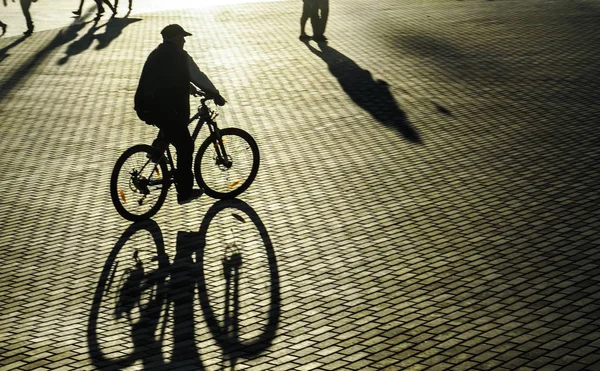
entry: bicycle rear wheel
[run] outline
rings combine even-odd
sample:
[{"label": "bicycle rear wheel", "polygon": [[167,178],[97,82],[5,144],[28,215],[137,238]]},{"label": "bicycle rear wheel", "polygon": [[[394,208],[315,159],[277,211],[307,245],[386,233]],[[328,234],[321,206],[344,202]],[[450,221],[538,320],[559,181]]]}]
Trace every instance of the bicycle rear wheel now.
[{"label": "bicycle rear wheel", "polygon": [[118,159],[112,172],[110,186],[111,199],[116,209],[121,216],[130,221],[137,221],[151,218],[160,208],[164,202],[170,185],[170,181],[166,164],[164,159],[157,163],[152,162],[150,158],[155,149],[149,145],[139,144],[126,150]]},{"label": "bicycle rear wheel", "polygon": [[[235,197],[243,192],[251,185],[257,174],[260,160],[259,156],[258,145],[252,136],[240,128],[227,128],[220,130],[222,141],[218,140],[215,132],[203,142],[198,151],[194,165],[195,176],[198,183],[210,197],[221,199]],[[225,164],[216,151],[223,153],[223,146],[230,164]]]}]

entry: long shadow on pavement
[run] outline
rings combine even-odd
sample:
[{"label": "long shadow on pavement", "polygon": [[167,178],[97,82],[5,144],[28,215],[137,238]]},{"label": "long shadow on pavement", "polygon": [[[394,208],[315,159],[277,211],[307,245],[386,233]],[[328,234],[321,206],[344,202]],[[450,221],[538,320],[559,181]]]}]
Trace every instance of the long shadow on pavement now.
[{"label": "long shadow on pavement", "polygon": [[[111,18],[106,24],[106,30],[103,34],[95,35],[95,32],[103,26],[98,26],[99,17],[92,20],[86,20],[91,16],[91,11],[89,11],[80,18],[75,19],[69,26],[59,32],[53,40],[40,50],[26,63],[19,67],[17,71],[4,82],[0,85],[0,101],[5,97],[38,66],[49,56],[51,52],[61,46],[71,42],[67,48],[65,56],[59,60],[58,65],[65,64],[71,56],[82,53],[90,47],[94,39],[98,39],[99,45],[95,48],[98,50],[105,48],[115,39],[120,35],[125,27],[130,24],[142,20],[139,18]],[[8,51],[21,43],[31,36],[23,36],[13,42],[0,50],[0,63],[9,56]],[[91,27],[81,38],[77,39],[79,32],[85,28],[88,23],[92,23]]]},{"label": "long shadow on pavement", "polygon": [[[26,63],[19,67],[19,69],[3,83],[0,86],[0,101],[5,97],[24,79],[28,76],[31,71],[44,62],[44,61],[52,51],[76,38],[79,31],[84,28],[89,21],[83,21],[76,20],[65,29],[60,31],[51,42],[39,51]],[[83,17],[84,19],[90,14],[88,13]],[[18,39],[19,43],[24,40]]]},{"label": "long shadow on pavement", "polygon": [[[223,351],[223,363],[228,362],[233,370],[238,358],[254,358],[269,348],[276,334],[280,315],[280,293],[278,272],[273,247],[264,225],[254,210],[247,204],[238,200],[218,201],[209,209],[198,232],[178,232],[175,257],[170,265],[160,227],[153,221],[136,222],[121,235],[106,261],[95,291],[88,324],[88,345],[92,362],[97,369],[123,369],[141,360],[145,369],[171,369],[178,368],[204,370],[195,333],[196,315],[194,301],[197,287],[201,307],[210,332]],[[262,332],[254,338],[241,340],[240,335],[244,328],[240,324],[240,276],[254,274],[245,269],[242,274],[241,265],[256,267],[256,252],[228,244],[207,247],[208,235],[219,234],[217,241],[222,242],[229,238],[219,233],[229,234],[233,228],[224,228],[221,222],[225,219],[237,223],[246,223],[253,231],[254,241],[260,236],[266,259],[270,285],[268,310],[265,308],[267,319]],[[212,296],[219,294],[215,279],[225,276],[224,304]],[[242,232],[241,240],[247,241],[248,235]],[[216,318],[225,318],[223,325]],[[167,344],[172,343],[172,349],[167,349]]]},{"label": "long shadow on pavement", "polygon": [[370,72],[362,68],[354,61],[325,42],[318,42],[319,50],[308,42],[305,43],[309,50],[326,62],[332,75],[337,78],[342,88],[355,103],[369,113],[378,121],[383,124],[394,128],[409,141],[416,143],[422,142],[418,133],[412,126],[401,108],[390,91],[389,85],[384,81],[379,79],[375,80]]},{"label": "long shadow on pavement", "polygon": [[113,17],[106,23],[105,27],[105,32],[102,34],[96,35],[96,39],[97,39],[99,43],[96,47],[96,50],[104,49],[105,48],[122,33],[124,28],[131,24],[143,20],[140,18],[130,18],[126,16],[122,18]]},{"label": "long shadow on pavement", "polygon": [[30,35],[24,35],[14,41],[10,44],[0,49],[0,63],[6,58],[9,56],[8,51],[14,47],[18,45],[27,39]]}]

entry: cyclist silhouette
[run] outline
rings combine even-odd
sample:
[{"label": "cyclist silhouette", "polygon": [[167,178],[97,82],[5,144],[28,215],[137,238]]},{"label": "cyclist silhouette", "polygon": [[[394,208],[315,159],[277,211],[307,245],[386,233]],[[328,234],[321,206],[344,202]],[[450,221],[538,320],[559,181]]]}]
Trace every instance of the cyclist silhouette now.
[{"label": "cyclist silhouette", "polygon": [[203,191],[193,188],[192,158],[193,152],[193,141],[187,127],[190,114],[189,95],[197,91],[196,87],[201,89],[219,105],[224,105],[226,101],[210,80],[199,68],[192,58],[183,48],[186,36],[192,35],[177,24],[172,24],[165,27],[161,32],[163,41],[149,56],[144,65],[135,97],[135,109],[140,119],[151,125],[157,126],[160,130],[158,138],[153,144],[161,153],[164,148],[160,148],[160,140],[164,139],[175,147],[177,152],[177,170],[175,177],[179,204],[186,203],[200,196]]}]

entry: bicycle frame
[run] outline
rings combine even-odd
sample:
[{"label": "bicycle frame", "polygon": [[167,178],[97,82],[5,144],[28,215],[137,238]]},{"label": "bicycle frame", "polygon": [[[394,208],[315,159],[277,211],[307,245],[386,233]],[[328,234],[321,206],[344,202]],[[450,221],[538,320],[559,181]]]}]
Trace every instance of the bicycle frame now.
[{"label": "bicycle frame", "polygon": [[[216,135],[218,145],[214,143],[215,150],[217,154],[217,164],[221,164],[227,168],[231,168],[232,164],[227,155],[226,150],[223,144],[219,129],[215,120],[214,119],[219,115],[206,105],[206,98],[203,98],[197,111],[189,120],[188,125],[197,120],[197,124],[191,136],[194,144],[204,123],[208,125],[209,132],[209,137]],[[170,173],[169,176],[172,176],[173,170],[175,167],[172,155],[168,145],[167,146],[165,152]],[[148,183],[153,186],[163,181],[156,181]],[[152,176],[157,169],[157,165],[156,163],[151,175]],[[142,167],[142,171],[150,161],[150,160]],[[164,152],[161,157],[161,159],[164,155]]]},{"label": "bicycle frame", "polygon": [[218,162],[228,168],[230,168],[232,164],[227,155],[225,147],[223,145],[221,134],[216,122],[214,119],[219,115],[208,107],[205,103],[207,99],[203,98],[196,114],[190,119],[188,124],[190,124],[197,119],[198,123],[192,135],[192,139],[194,143],[202,127],[205,123],[208,124],[209,132],[210,132],[209,137],[216,135],[218,145],[214,144],[217,155]]}]

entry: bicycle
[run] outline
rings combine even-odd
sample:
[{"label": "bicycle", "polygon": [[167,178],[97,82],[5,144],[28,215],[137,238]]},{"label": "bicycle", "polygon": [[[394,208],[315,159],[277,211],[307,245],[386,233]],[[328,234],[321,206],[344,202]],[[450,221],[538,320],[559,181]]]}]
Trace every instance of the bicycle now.
[{"label": "bicycle", "polygon": [[[202,126],[207,124],[210,133],[198,149],[194,162],[194,174],[196,181],[208,196],[219,199],[234,198],[246,190],[253,182],[257,174],[260,160],[258,146],[253,137],[244,130],[237,128],[219,128],[215,120],[219,113],[207,106],[206,102],[211,99],[201,92],[194,95],[201,98],[197,111],[189,120],[188,125],[197,120],[192,136],[194,144]],[[131,221],[149,219],[159,211],[165,200],[169,189],[174,182],[176,170],[169,145],[159,133],[152,146],[145,144],[138,144],[126,150],[118,159],[111,174],[110,187],[111,199],[116,209],[121,216]]]}]

